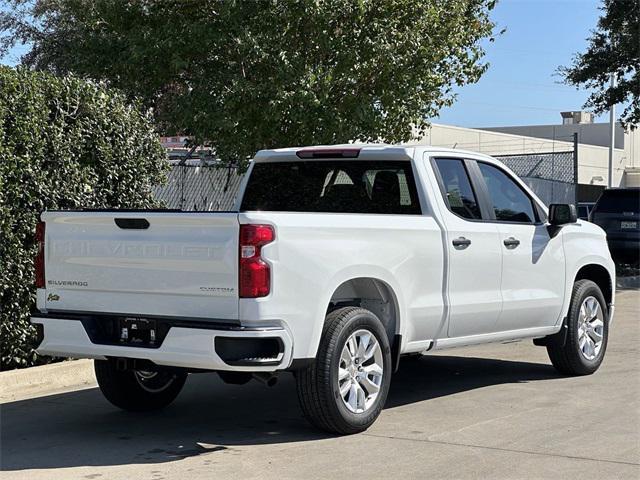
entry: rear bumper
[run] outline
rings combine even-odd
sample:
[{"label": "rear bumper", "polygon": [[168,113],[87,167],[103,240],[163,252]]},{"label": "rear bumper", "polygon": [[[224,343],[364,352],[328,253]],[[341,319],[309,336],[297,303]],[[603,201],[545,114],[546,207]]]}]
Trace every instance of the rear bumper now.
[{"label": "rear bumper", "polygon": [[[42,326],[43,338],[37,350],[38,354],[66,357],[104,359],[108,357],[140,359],[148,360],[158,365],[197,369],[258,372],[282,370],[288,368],[292,361],[293,340],[287,329],[283,326],[265,327],[243,327],[199,328],[183,326],[175,326],[170,328],[160,347],[150,348],[111,344],[93,343],[81,321],[74,318],[49,318],[45,315],[36,315],[31,316],[31,323]],[[216,350],[216,338],[223,339],[269,339],[274,339],[282,347],[277,356],[266,361],[258,359],[254,362],[225,361]]]}]

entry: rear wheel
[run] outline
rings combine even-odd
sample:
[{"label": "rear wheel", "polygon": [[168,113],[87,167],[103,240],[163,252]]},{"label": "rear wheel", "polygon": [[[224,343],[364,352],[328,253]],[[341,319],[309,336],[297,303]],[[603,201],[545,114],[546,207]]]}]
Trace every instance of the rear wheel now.
[{"label": "rear wheel", "polygon": [[114,405],[122,409],[130,411],[150,411],[159,409],[168,405],[177,397],[185,383],[187,374],[183,372],[165,371],[119,370],[115,362],[107,360],[94,360],[94,366],[97,382],[105,398]]},{"label": "rear wheel", "polygon": [[594,373],[599,367],[603,360],[607,346],[608,334],[608,313],[607,306],[599,286],[590,280],[579,280],[574,285],[570,307],[567,319],[566,339],[559,335],[552,337],[547,344],[547,350],[552,363],[557,370],[564,374],[571,375],[586,375]]},{"label": "rear wheel", "polygon": [[350,434],[366,430],[378,417],[385,403],[389,388],[391,373],[391,355],[388,339],[382,323],[371,311],[357,307],[344,307],[329,313],[326,318],[322,338],[314,364],[296,374],[299,399],[304,415],[314,426],[333,433]]}]

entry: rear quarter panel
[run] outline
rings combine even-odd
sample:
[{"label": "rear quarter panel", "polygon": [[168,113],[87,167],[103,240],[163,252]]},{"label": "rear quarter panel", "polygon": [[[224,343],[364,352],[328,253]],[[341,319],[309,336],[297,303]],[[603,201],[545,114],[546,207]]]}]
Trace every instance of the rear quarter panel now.
[{"label": "rear quarter panel", "polygon": [[398,330],[405,342],[433,338],[442,327],[443,317],[442,285],[443,259],[440,230],[433,217],[418,215],[394,215],[252,212],[239,213],[240,223],[262,223],[274,225],[276,240],[262,249],[263,257],[272,267],[272,290],[268,296],[260,299],[240,299],[239,312],[243,322],[283,321],[290,330],[294,339],[294,358],[310,358],[315,356],[320,339],[326,311],[333,293],[344,282],[353,278],[368,277],[380,280],[388,285],[394,293],[399,315]]}]

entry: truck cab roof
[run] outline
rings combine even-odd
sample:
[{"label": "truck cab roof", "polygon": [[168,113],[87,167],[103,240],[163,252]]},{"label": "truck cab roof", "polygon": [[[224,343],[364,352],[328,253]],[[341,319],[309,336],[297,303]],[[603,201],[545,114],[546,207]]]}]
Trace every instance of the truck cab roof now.
[{"label": "truck cab roof", "polygon": [[257,162],[280,161],[291,161],[308,159],[341,158],[352,160],[412,160],[418,152],[448,156],[456,155],[468,158],[480,159],[492,163],[500,163],[488,155],[465,150],[442,147],[405,144],[342,144],[338,145],[323,145],[259,150],[253,159]]}]

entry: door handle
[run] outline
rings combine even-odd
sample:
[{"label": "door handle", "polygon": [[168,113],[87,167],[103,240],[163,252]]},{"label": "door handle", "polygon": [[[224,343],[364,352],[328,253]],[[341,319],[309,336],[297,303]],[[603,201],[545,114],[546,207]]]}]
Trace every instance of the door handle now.
[{"label": "door handle", "polygon": [[509,237],[503,241],[504,245],[508,248],[516,248],[518,245],[519,247],[520,242],[519,240],[513,237]]},{"label": "door handle", "polygon": [[466,248],[471,244],[471,240],[468,239],[464,237],[459,237],[451,241],[454,247],[461,247],[462,249]]}]

